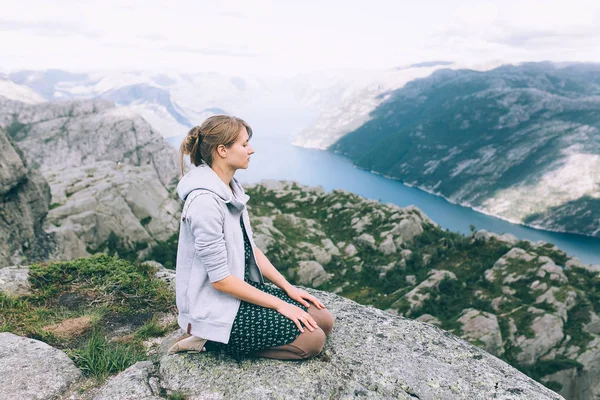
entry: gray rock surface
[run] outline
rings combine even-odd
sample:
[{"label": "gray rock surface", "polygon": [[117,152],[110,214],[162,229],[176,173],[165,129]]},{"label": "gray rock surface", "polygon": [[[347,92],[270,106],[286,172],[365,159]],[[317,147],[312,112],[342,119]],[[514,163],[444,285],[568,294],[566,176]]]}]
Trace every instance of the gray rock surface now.
[{"label": "gray rock surface", "polygon": [[384,254],[388,255],[396,252],[396,246],[393,239],[393,237],[394,236],[388,235],[384,241],[379,245],[379,251],[380,251]]},{"label": "gray rock surface", "polygon": [[0,336],[0,400],[56,399],[71,388],[81,377],[80,371],[65,353],[37,340],[18,336],[4,331]]},{"label": "gray rock surface", "polygon": [[523,335],[516,338],[516,345],[523,350],[517,355],[517,359],[524,364],[532,364],[563,340],[564,336],[563,328],[565,323],[559,316],[549,313],[545,313],[534,318],[531,327],[534,333],[534,337],[528,339]]},{"label": "gray rock surface", "polygon": [[14,296],[24,295],[30,293],[31,286],[28,280],[29,266],[10,266],[8,267],[0,267],[0,292]]},{"label": "gray rock surface", "polygon": [[315,261],[300,261],[298,264],[298,268],[296,272],[296,278],[299,284],[305,285],[309,285],[317,287],[330,280],[332,276],[332,274],[327,273],[324,269],[322,265]]},{"label": "gray rock surface", "polygon": [[164,397],[159,397],[160,391],[158,384],[158,379],[152,376],[155,370],[153,363],[150,361],[143,361],[135,364],[108,380],[93,398],[93,400],[125,400],[129,399],[142,400],[158,400]]},{"label": "gray rock surface", "polygon": [[178,230],[178,217],[180,210],[180,204],[160,182],[155,169],[150,166],[135,166],[107,161],[102,161],[79,167],[68,167],[61,170],[49,169],[45,174],[52,188],[53,208],[49,213],[44,227],[46,231],[53,234],[57,244],[56,259],[70,259],[89,255],[88,249],[96,250],[106,242],[112,232],[123,240],[123,246],[135,249],[138,241],[149,245],[146,251],[155,244],[157,240],[165,240]]},{"label": "gray rock surface", "polygon": [[49,208],[50,200],[50,188],[40,173],[30,168],[22,153],[8,136],[4,130],[0,129],[0,266],[14,265],[29,261],[36,261],[46,258],[53,248],[52,241],[41,228]]},{"label": "gray rock surface", "polygon": [[373,236],[367,233],[363,233],[355,239],[357,243],[361,244],[361,245],[369,247],[373,249],[376,249],[375,242],[375,240]]},{"label": "gray rock surface", "polygon": [[470,308],[464,310],[458,320],[462,325],[463,338],[471,341],[475,340],[481,342],[481,347],[488,352],[496,356],[501,356],[504,352],[503,343],[501,333],[496,315],[475,309]]},{"label": "gray rock surface", "polygon": [[20,123],[21,129],[13,129],[15,133],[13,139],[23,152],[27,160],[44,168],[53,168],[78,167],[98,161],[108,161],[119,162],[137,166],[150,165],[164,185],[170,185],[177,174],[177,153],[143,118],[131,111],[123,108],[116,108],[114,104],[106,101],[94,100],[54,102],[30,105],[0,98],[0,126],[13,126]]},{"label": "gray rock surface", "polygon": [[[0,125],[9,127],[14,142],[26,160],[45,176],[33,171],[38,180],[47,179],[52,191],[51,202],[48,184],[41,186],[15,204],[29,203],[14,211],[9,210],[10,215],[23,215],[22,230],[11,227],[9,233],[0,232],[0,239],[6,236],[28,249],[34,247],[31,236],[49,234],[52,239],[52,254],[44,253],[46,258],[61,260],[89,256],[91,252],[102,251],[112,231],[119,239],[121,247],[136,251],[142,256],[159,240],[165,240],[177,231],[180,202],[171,193],[178,176],[177,153],[148,123],[130,110],[117,108],[110,102],[94,100],[57,102],[30,105],[0,98]],[[8,152],[7,160],[4,164],[10,165],[11,178],[1,179],[0,186],[8,187],[15,182],[34,182],[16,176],[26,169],[18,164],[14,155]],[[12,254],[0,244],[0,266],[3,258],[11,261],[4,261],[5,265],[20,264],[23,251]],[[0,150],[8,146],[0,139]],[[34,219],[33,229],[26,222]],[[41,216],[45,217],[50,208],[48,218],[43,222]],[[11,217],[10,222],[19,220]]]},{"label": "gray rock surface", "polygon": [[246,359],[238,363],[225,354],[215,353],[164,356],[160,359],[159,374],[162,386],[169,391],[179,391],[194,399],[293,399],[297,398],[316,399],[346,399],[355,398],[392,399],[563,399],[561,397],[502,361],[465,341],[432,325],[395,316],[380,310],[363,306],[334,294],[306,289],[324,302],[335,318],[334,330],[327,340],[323,352],[314,359],[298,362],[290,362],[267,359]]},{"label": "gray rock surface", "polygon": [[441,321],[436,317],[433,316],[429,314],[423,314],[418,317],[414,319],[417,321],[428,323],[439,326],[441,327],[442,325]]},{"label": "gray rock surface", "polygon": [[175,281],[176,275],[175,270],[168,269],[158,262],[154,261],[146,261],[141,265],[149,265],[156,268],[157,272],[155,273],[155,277],[159,278],[164,282],[168,284],[171,290],[175,291]]}]

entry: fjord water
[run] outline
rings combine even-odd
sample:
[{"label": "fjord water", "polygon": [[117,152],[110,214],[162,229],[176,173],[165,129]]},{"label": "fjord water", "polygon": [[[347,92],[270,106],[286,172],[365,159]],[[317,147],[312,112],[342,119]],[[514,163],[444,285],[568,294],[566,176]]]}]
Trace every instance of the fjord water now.
[{"label": "fjord water", "polygon": [[246,170],[238,170],[235,176],[243,183],[257,183],[264,179],[288,180],[311,186],[321,186],[327,193],[334,189],[343,189],[367,198],[395,204],[404,207],[412,204],[420,209],[444,229],[465,234],[470,233],[470,225],[500,234],[509,233],[520,239],[535,241],[541,240],[555,244],[568,254],[578,257],[583,263],[600,264],[600,239],[581,235],[560,233],[534,229],[477,212],[469,208],[451,203],[441,197],[430,194],[417,188],[407,186],[397,180],[389,179],[355,167],[348,158],[327,151],[301,148],[291,145],[290,138],[279,136],[266,137],[256,133],[250,142],[255,151]]}]

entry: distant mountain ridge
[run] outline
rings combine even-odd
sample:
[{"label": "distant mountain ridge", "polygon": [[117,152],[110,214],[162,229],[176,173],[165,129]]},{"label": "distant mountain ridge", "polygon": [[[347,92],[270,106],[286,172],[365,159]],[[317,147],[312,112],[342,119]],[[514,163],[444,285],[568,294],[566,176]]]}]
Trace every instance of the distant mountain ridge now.
[{"label": "distant mountain ridge", "polygon": [[487,72],[442,69],[425,78],[412,81],[391,94],[370,116],[370,120],[347,134],[327,149],[347,156],[358,166],[405,182],[483,212],[543,229],[570,232],[600,237],[600,64],[573,64],[560,68],[550,63],[527,63],[519,66],[503,66]]},{"label": "distant mountain ridge", "polygon": [[[21,92],[26,92],[36,97],[37,101],[104,99],[113,101],[120,107],[129,108],[140,115],[176,147],[190,128],[213,114],[227,114],[242,117],[260,132],[270,133],[277,132],[291,138],[308,126],[325,111],[362,93],[371,98],[371,93],[394,89],[411,79],[428,75],[434,70],[443,66],[449,67],[448,62],[429,62],[397,69],[379,70],[367,70],[353,69],[318,71],[289,78],[263,78],[251,75],[241,77],[209,72],[192,74],[125,71],[114,71],[79,73],[52,69],[41,71],[16,71],[5,76],[6,88],[0,83],[0,96],[30,103]],[[369,112],[377,104],[369,106]],[[457,63],[450,66],[456,69]]]},{"label": "distant mountain ridge", "polygon": [[[309,93],[304,95],[300,92],[301,98],[305,97],[317,104],[320,109],[319,117],[311,124],[303,128],[293,141],[294,145],[307,148],[326,149],[346,134],[357,129],[371,119],[374,111],[380,104],[388,99],[394,92],[413,80],[426,77],[443,68],[453,70],[465,68],[465,65],[457,63],[438,61],[420,63],[381,71],[375,75],[358,75],[349,82],[337,90],[341,93],[337,94],[327,89],[322,89],[318,86],[309,85],[310,90],[303,89]],[[483,71],[490,69],[499,65],[496,61],[487,64],[469,66],[474,70]],[[327,82],[334,80],[330,78]]]},{"label": "distant mountain ridge", "polygon": [[[0,79],[0,96],[26,102],[25,96],[17,96],[17,88],[20,92],[27,91],[33,93],[38,101],[73,100],[110,100],[122,108],[128,108],[141,116],[165,138],[184,136],[192,126],[199,124],[208,117],[217,113],[233,115],[243,115],[252,121],[253,108],[257,108],[264,113],[268,113],[269,107],[262,107],[255,105],[263,98],[269,99],[271,88],[267,83],[256,77],[239,77],[207,72],[192,74],[115,71],[80,73],[52,69],[41,71],[19,71],[5,75],[5,86]],[[14,87],[4,87],[11,83]]]}]

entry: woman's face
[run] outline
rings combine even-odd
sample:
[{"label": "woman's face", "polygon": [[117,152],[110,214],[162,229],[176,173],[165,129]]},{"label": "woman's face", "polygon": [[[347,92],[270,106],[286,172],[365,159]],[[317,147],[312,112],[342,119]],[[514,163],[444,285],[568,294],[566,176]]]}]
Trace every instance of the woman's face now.
[{"label": "woman's face", "polygon": [[245,127],[242,128],[235,143],[231,147],[227,149],[227,157],[226,159],[229,166],[235,169],[245,169],[249,166],[250,155],[254,153],[254,151],[249,142],[249,136],[247,131]]}]

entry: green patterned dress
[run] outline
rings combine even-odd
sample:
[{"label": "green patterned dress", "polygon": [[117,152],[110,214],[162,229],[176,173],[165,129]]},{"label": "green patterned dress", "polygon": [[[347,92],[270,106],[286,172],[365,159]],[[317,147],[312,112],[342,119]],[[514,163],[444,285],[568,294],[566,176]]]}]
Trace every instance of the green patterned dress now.
[{"label": "green patterned dress", "polygon": [[[268,348],[291,343],[301,333],[294,322],[273,309],[260,306],[242,300],[239,309],[233,324],[228,344],[208,341],[205,346],[208,351],[216,351],[221,350],[239,359],[245,355]],[[244,281],[260,290],[275,296],[287,302],[295,305],[307,312],[307,307],[292,299],[281,289],[270,283],[261,284],[250,280],[248,264],[252,254],[252,248],[246,233],[242,219],[240,219],[241,228],[244,236],[246,262]]]}]

